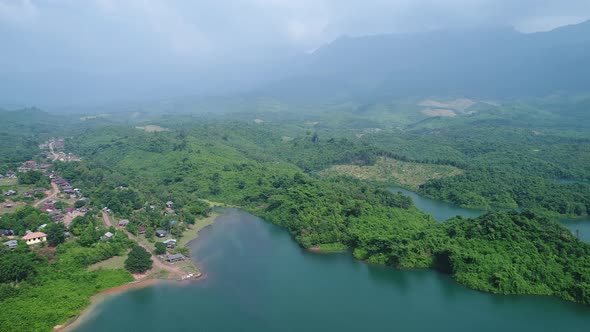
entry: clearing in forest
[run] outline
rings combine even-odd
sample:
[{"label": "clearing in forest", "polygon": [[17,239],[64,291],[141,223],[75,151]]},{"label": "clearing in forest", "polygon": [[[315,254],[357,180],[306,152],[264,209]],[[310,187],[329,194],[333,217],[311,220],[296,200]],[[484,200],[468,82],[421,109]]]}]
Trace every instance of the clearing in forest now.
[{"label": "clearing in forest", "polygon": [[369,166],[347,165],[335,165],[321,173],[327,176],[335,174],[346,175],[358,178],[363,180],[393,183],[416,190],[418,186],[425,183],[429,180],[449,176],[455,176],[463,173],[462,169],[447,165],[438,165],[399,161],[394,159],[379,157],[374,165]]},{"label": "clearing in forest", "polygon": [[145,126],[137,126],[136,129],[144,130],[146,132],[156,132],[169,131],[169,129],[155,125],[147,125]]}]

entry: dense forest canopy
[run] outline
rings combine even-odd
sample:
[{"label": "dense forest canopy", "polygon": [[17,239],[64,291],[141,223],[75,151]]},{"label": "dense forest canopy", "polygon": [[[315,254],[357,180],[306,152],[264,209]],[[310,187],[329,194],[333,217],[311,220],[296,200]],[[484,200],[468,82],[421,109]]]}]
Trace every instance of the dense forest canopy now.
[{"label": "dense forest canopy", "polygon": [[[0,323],[0,331],[49,331],[78,315],[96,293],[128,283],[153,278],[186,280],[201,277],[186,244],[217,217],[214,206],[235,206],[284,228],[302,248],[314,251],[343,251],[364,262],[402,269],[434,269],[470,288],[490,293],[547,295],[590,306],[590,246],[559,222],[571,218],[588,219],[590,210],[590,21],[531,34],[479,24],[481,29],[433,30],[439,15],[419,13],[428,21],[428,32],[344,37],[320,45],[339,31],[340,24],[323,23],[321,10],[309,10],[317,16],[307,22],[290,20],[283,30],[273,18],[270,40],[281,39],[279,46],[249,39],[267,24],[266,19],[239,33],[247,42],[224,38],[225,31],[213,37],[190,22],[191,10],[176,13],[168,2],[130,5],[98,4],[96,10],[75,11],[76,7],[27,2],[0,9],[8,46],[1,101],[15,106],[40,101],[56,107],[49,113],[34,107],[0,111]],[[425,197],[465,208],[483,209],[477,218],[454,217],[440,222],[418,208],[410,197],[392,191],[392,186],[403,187]],[[55,29],[66,19],[73,8],[75,18],[96,23],[96,29]],[[70,40],[91,40],[98,46],[105,31],[118,31],[105,37],[113,52],[95,52]],[[195,94],[236,89],[239,93],[210,96]],[[74,104],[101,100],[103,104],[84,107]],[[354,28],[362,13],[351,10]],[[261,10],[234,11],[241,17]],[[210,21],[216,23],[217,10],[209,10]],[[293,5],[272,3],[273,10]],[[227,42],[227,46],[216,49],[213,44]],[[230,22],[228,32],[241,24]],[[148,13],[148,27],[140,19]],[[108,103],[115,97],[127,102]],[[163,98],[172,91],[179,97]],[[165,24],[174,18],[182,24]],[[143,102],[132,99],[149,95]]]},{"label": "dense forest canopy", "polygon": [[[130,280],[130,275],[123,270],[87,271],[89,265],[133,251],[125,266],[130,271],[143,271],[151,267],[150,253],[139,248],[124,233],[105,228],[97,211],[107,207],[116,217],[130,220],[125,229],[136,237],[142,228],[145,238],[154,240],[156,230],[165,230],[176,237],[210,211],[210,201],[237,206],[287,229],[302,247],[324,250],[351,250],[355,258],[398,268],[432,268],[451,275],[455,280],[471,288],[494,293],[552,295],[580,303],[590,303],[590,247],[552,219],[559,217],[586,216],[590,213],[590,136],[583,122],[571,120],[581,115],[570,109],[562,115],[554,100],[551,104],[540,102],[498,104],[447,99],[443,100],[308,105],[283,108],[280,101],[244,100],[240,110],[230,115],[168,114],[149,113],[149,120],[138,121],[132,117],[69,118],[68,122],[37,110],[30,113],[48,123],[61,123],[47,128],[37,122],[19,129],[9,126],[5,133],[15,142],[30,138],[29,147],[0,164],[0,175],[18,167],[26,160],[39,160],[39,145],[51,137],[66,136],[64,150],[81,156],[82,162],[53,162],[50,168],[85,193],[89,200],[76,202],[76,206],[95,210],[72,221],[68,230],[73,239],[64,238],[65,228],[52,222],[49,214],[27,205],[0,217],[0,228],[12,230],[18,237],[47,223],[48,242],[56,252],[30,250],[22,241],[15,250],[0,250],[2,263],[0,295],[9,310],[2,310],[6,318],[36,306],[28,296],[41,287],[54,289],[41,294],[44,300],[74,283],[85,289],[73,298],[64,299],[73,305],[59,304],[59,317],[67,317],[86,305],[91,293]],[[474,219],[457,218],[441,223],[416,208],[409,197],[387,191],[388,184],[405,184],[403,177],[413,176],[412,169],[421,174],[412,183],[420,194],[466,207],[503,208]],[[325,172],[335,166],[353,166],[359,172],[382,161],[400,168],[379,181],[364,181],[353,173]],[[2,182],[4,191],[11,188],[9,183],[48,188],[48,178],[35,171],[17,172],[16,180]],[[454,107],[454,117],[432,116],[432,109],[422,105]],[[167,202],[173,202],[174,214],[160,213]],[[110,242],[100,240],[107,230],[117,235]],[[446,174],[436,174],[443,168],[455,170]],[[521,213],[506,210],[521,208]],[[186,247],[176,251],[186,254]]]},{"label": "dense forest canopy", "polygon": [[[374,263],[406,268],[435,268],[453,275],[456,280],[473,288],[498,293],[548,294],[587,304],[589,262],[584,257],[589,248],[567,230],[543,214],[587,214],[588,196],[584,183],[561,184],[558,180],[565,173],[574,178],[586,179],[585,169],[575,163],[568,164],[551,155],[525,158],[515,150],[525,151],[527,147],[511,148],[501,130],[496,136],[481,133],[485,128],[466,128],[461,137],[439,131],[438,145],[457,150],[462,159],[439,160],[428,156],[428,150],[420,152],[416,147],[431,141],[426,133],[421,140],[411,139],[418,135],[412,132],[377,132],[375,140],[354,139],[344,130],[326,131],[301,129],[301,134],[289,140],[282,139],[283,133],[294,130],[288,127],[282,132],[281,124],[265,125],[230,121],[200,121],[191,128],[182,123],[182,129],[156,133],[130,131],[128,127],[112,127],[89,132],[67,143],[70,148],[88,158],[82,164],[56,164],[57,168],[81,187],[90,188],[94,203],[101,205],[116,196],[116,204],[107,203],[118,213],[129,214],[145,201],[161,202],[171,199],[183,205],[195,200],[204,199],[237,205],[286,228],[303,247],[327,246],[353,249],[355,257]],[[465,174],[427,182],[419,190],[432,196],[446,194],[445,185],[456,193],[453,197],[464,200],[473,197],[466,205],[522,206],[536,208],[538,212],[492,212],[474,220],[459,218],[440,224],[414,207],[411,199],[349,177],[319,175],[321,170],[336,163],[371,164],[379,155],[422,163],[443,163],[463,167]],[[557,136],[555,144],[569,144],[574,150],[584,144],[585,137],[578,141]],[[400,152],[389,152],[385,142],[389,136],[400,145]],[[541,146],[532,135],[519,140],[532,146]],[[559,210],[562,201],[573,210]],[[129,188],[122,192],[112,189],[122,185]],[[471,185],[480,191],[465,189],[464,185]],[[495,199],[486,201],[486,194]],[[497,192],[488,192],[493,186]]]}]

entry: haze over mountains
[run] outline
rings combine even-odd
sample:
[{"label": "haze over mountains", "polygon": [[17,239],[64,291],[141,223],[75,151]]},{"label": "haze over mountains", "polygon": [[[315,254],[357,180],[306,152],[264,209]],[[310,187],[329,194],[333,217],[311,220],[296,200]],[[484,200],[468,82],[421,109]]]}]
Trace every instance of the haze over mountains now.
[{"label": "haze over mountains", "polygon": [[443,30],[410,34],[391,34],[360,37],[341,37],[309,54],[294,55],[286,53],[275,55],[270,54],[263,64],[251,61],[215,66],[206,71],[180,71],[153,73],[138,72],[132,75],[103,74],[99,75],[78,72],[50,73],[21,73],[16,75],[5,69],[0,75],[4,83],[0,98],[6,106],[53,106],[94,104],[120,101],[172,99],[184,96],[229,95],[264,96],[296,101],[332,100],[337,99],[373,100],[402,97],[445,96],[498,99],[545,96],[555,92],[577,94],[590,85],[590,20],[583,23],[558,28],[552,31],[526,34],[510,29]]},{"label": "haze over mountains", "polygon": [[525,34],[509,29],[498,29],[463,31],[439,31],[409,35],[384,35],[353,38],[343,37],[319,49],[305,59],[298,72],[289,78],[267,87],[265,91],[278,96],[301,98],[351,97],[372,99],[382,97],[442,95],[464,95],[481,98],[508,98],[545,95],[558,91],[576,93],[584,91],[590,84],[590,20],[584,23],[564,27],[548,32]]}]

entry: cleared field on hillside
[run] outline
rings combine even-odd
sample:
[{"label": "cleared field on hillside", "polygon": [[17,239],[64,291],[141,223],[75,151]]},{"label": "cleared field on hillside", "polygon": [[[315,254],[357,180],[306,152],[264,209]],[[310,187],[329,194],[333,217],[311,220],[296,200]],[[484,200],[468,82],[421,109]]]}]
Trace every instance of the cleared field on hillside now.
[{"label": "cleared field on hillside", "polygon": [[426,183],[429,179],[436,179],[448,176],[454,176],[464,173],[461,169],[452,166],[444,165],[437,165],[398,161],[398,160],[386,158],[379,158],[375,164],[371,166],[345,165],[335,165],[321,173],[326,176],[337,174],[352,176],[363,180],[395,183],[408,188],[417,189],[419,185]]},{"label": "cleared field on hillside", "polygon": [[147,125],[145,126],[137,126],[136,129],[144,130],[146,132],[156,132],[169,131],[169,129],[168,128],[164,128],[156,125]]}]

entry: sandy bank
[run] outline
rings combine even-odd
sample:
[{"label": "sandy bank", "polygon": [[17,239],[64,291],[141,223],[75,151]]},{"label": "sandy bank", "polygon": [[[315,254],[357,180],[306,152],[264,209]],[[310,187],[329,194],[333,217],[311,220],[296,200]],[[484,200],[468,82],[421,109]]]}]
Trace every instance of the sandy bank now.
[{"label": "sandy bank", "polygon": [[141,281],[137,281],[105,290],[91,297],[91,304],[77,316],[71,319],[65,324],[54,327],[54,332],[62,332],[71,331],[81,323],[96,313],[95,308],[98,305],[108,298],[125,291],[133,289],[138,289],[150,286],[164,281],[156,279],[146,279]]},{"label": "sandy bank", "polygon": [[[91,304],[78,315],[64,324],[54,327],[54,332],[65,332],[72,331],[83,322],[95,315],[97,306],[108,298],[126,291],[134,289],[138,289],[155,285],[161,283],[173,283],[182,286],[190,284],[191,282],[205,278],[207,276],[198,270],[191,260],[189,264],[194,265],[196,271],[191,279],[182,277],[186,275],[177,271],[178,267],[165,264],[156,257],[152,255],[160,264],[165,265],[167,271],[173,272],[165,278],[157,278],[156,272],[158,265],[157,263],[152,270],[145,274],[139,275],[134,275],[135,281],[130,283],[105,290],[91,297]],[[187,230],[179,243],[184,246],[197,238],[200,231],[207,226],[212,224],[219,215],[218,213],[214,213],[206,218],[198,220],[193,227]]]}]

